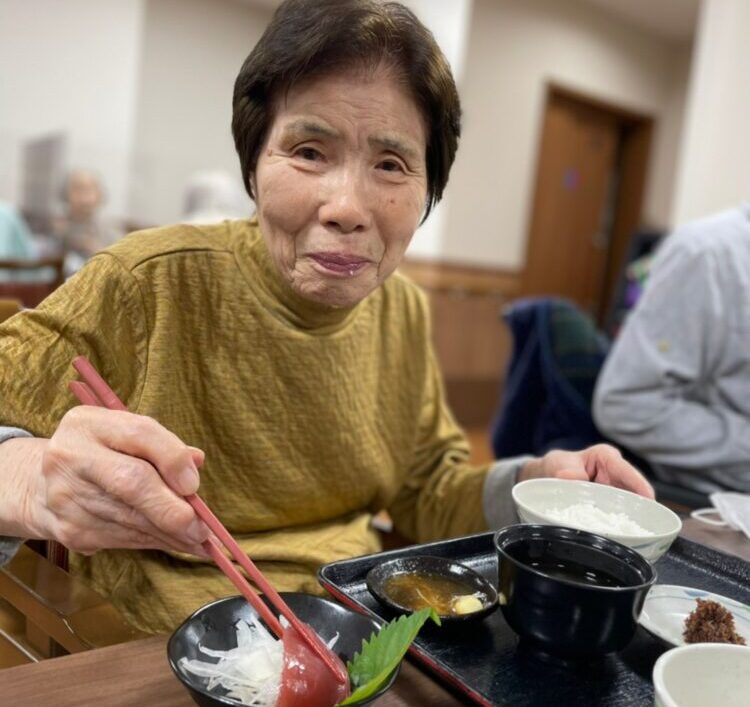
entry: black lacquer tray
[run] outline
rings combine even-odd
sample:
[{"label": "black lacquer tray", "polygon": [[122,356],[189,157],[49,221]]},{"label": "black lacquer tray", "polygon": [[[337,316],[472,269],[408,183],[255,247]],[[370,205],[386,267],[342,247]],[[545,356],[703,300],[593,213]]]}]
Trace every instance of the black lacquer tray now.
[{"label": "black lacquer tray", "polygon": [[[634,639],[622,652],[606,656],[597,662],[570,668],[547,662],[517,649],[518,641],[499,610],[477,623],[438,627],[428,623],[411,648],[411,656],[443,681],[479,704],[503,707],[652,707],[654,698],[651,675],[654,662],[666,648],[639,627]],[[365,584],[365,576],[373,566],[387,559],[422,554],[440,556],[460,561],[497,584],[497,563],[492,532],[401,549],[332,563],[320,569],[319,581],[334,597],[349,606],[386,620],[396,616],[372,598]],[[656,563],[657,583],[681,585],[711,591],[750,605],[750,563],[679,537],[665,556]]]}]

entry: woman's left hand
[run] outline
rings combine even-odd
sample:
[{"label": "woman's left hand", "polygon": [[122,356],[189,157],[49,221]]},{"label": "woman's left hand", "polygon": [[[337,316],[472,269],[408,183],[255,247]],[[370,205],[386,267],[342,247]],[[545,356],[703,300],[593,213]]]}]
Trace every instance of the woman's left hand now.
[{"label": "woman's left hand", "polygon": [[651,499],[655,497],[654,490],[650,484],[638,470],[625,460],[617,449],[607,444],[599,444],[578,452],[564,451],[551,451],[540,458],[528,461],[519,474],[518,481],[548,477],[563,479],[591,481],[624,489]]}]

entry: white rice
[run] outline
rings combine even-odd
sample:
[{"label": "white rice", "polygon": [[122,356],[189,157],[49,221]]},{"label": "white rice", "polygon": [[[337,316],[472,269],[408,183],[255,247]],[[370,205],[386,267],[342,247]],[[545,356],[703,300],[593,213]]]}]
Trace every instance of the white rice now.
[{"label": "white rice", "polygon": [[589,503],[579,503],[563,508],[551,508],[546,513],[548,518],[559,524],[599,534],[635,535],[650,535],[654,534],[647,530],[623,513],[611,512],[606,512]]}]

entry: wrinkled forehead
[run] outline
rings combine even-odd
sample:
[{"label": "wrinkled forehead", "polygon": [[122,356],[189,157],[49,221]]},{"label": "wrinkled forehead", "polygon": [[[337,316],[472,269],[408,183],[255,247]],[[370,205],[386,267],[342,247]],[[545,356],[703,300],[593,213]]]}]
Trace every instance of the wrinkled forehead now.
[{"label": "wrinkled forehead", "polygon": [[272,100],[270,132],[305,139],[316,138],[336,140],[342,138],[342,123],[353,121],[368,128],[367,140],[372,146],[398,150],[414,158],[424,159],[428,130],[424,113],[412,94],[410,88],[395,69],[382,64],[377,67],[363,67],[343,68],[307,77],[276,93]]}]

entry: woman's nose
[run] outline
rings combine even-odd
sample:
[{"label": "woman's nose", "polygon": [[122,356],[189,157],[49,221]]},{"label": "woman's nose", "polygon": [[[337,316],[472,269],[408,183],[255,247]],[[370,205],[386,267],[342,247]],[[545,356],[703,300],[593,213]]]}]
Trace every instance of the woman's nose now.
[{"label": "woman's nose", "polygon": [[341,233],[365,232],[371,225],[372,216],[368,203],[366,188],[360,177],[348,173],[333,183],[325,201],[319,209],[319,218],[322,224]]}]

